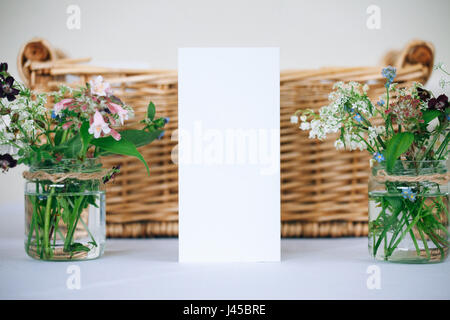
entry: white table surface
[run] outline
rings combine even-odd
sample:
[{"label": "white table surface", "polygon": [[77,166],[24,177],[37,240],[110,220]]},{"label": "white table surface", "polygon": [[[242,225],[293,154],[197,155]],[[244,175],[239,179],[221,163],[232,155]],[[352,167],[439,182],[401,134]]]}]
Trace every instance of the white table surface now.
[{"label": "white table surface", "polygon": [[[212,264],[192,263],[178,264],[178,239],[108,239],[105,254],[101,259],[82,262],[50,262],[36,261],[26,256],[23,246],[23,211],[19,205],[0,206],[0,299],[450,299],[450,261],[431,265],[408,265],[376,262],[369,257],[366,238],[316,239],[282,239],[282,261],[278,263],[216,263]],[[66,269],[72,264],[80,267],[81,289],[67,289],[66,282],[69,276]],[[367,284],[368,277],[367,268],[373,265],[379,267],[381,289],[368,289]]]}]

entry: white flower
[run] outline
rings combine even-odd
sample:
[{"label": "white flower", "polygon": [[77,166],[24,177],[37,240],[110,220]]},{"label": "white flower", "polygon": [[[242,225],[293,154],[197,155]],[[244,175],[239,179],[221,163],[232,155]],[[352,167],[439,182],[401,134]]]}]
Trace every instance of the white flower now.
[{"label": "white flower", "polygon": [[11,120],[10,115],[5,115],[1,117],[0,118],[1,120],[0,125],[0,129],[2,130],[6,129],[6,127],[10,126]]},{"label": "white flower", "polygon": [[326,138],[326,134],[325,132],[323,123],[319,120],[316,119],[312,120],[310,124],[311,129],[309,136],[309,138],[317,138],[321,140],[325,139]]},{"label": "white flower", "polygon": [[300,117],[300,119],[302,122],[306,122],[307,118],[304,114],[303,116]]},{"label": "white flower", "polygon": [[341,142],[343,141],[339,139],[335,141],[334,145],[337,150],[343,150],[345,147],[343,142]]},{"label": "white flower", "polygon": [[358,149],[362,151],[366,149],[367,147],[365,143],[356,135],[352,133],[345,133],[342,138],[344,139],[345,143],[340,139],[335,142],[335,146],[337,150],[341,150],[345,148],[346,149],[350,151],[357,150],[359,150]]},{"label": "white flower", "polygon": [[109,83],[105,82],[104,81],[102,76],[97,76],[93,82],[92,80],[88,83],[90,83],[90,87],[91,93],[100,96],[108,96],[112,94],[112,91]]},{"label": "white flower", "polygon": [[99,111],[96,111],[93,118],[93,121],[88,131],[89,133],[94,135],[95,138],[99,138],[102,132],[106,134],[109,134],[111,130],[104,120],[102,115],[101,115]]},{"label": "white flower", "polygon": [[295,115],[293,115],[292,117],[291,115],[290,122],[295,124],[298,123],[298,117]]},{"label": "white flower", "polygon": [[302,122],[299,128],[302,130],[310,130],[311,128],[310,123],[308,122]]},{"label": "white flower", "polygon": [[383,126],[378,126],[374,127],[369,127],[368,130],[368,138],[369,144],[373,145],[374,144],[376,143],[376,140],[378,136],[384,135],[385,131],[385,127]]},{"label": "white flower", "polygon": [[439,120],[437,116],[436,119],[435,117],[432,121],[431,120],[427,126],[427,128],[428,132],[432,132],[437,128],[435,127],[439,126]]}]

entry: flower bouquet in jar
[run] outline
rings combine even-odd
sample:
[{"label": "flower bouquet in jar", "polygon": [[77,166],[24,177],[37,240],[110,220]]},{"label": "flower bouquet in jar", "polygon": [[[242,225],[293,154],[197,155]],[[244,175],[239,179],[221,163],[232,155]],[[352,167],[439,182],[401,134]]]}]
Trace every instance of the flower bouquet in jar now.
[{"label": "flower bouquet in jar", "polygon": [[[149,102],[146,118],[141,121],[142,128],[121,130],[125,121],[133,116],[133,109],[114,95],[111,86],[99,76],[82,87],[75,89],[62,85],[58,91],[46,94],[33,92],[17,81],[8,72],[8,64],[2,63],[0,67],[0,167],[4,172],[20,163],[29,167],[23,174],[26,180],[25,195],[25,249],[28,255],[36,259],[49,260],[82,260],[98,258],[103,254],[105,239],[105,197],[104,184],[113,179],[120,171],[119,167],[103,168],[99,160],[101,156],[112,155],[123,155],[137,157],[149,171],[149,167],[137,148],[146,145],[163,136],[163,129],[169,118],[155,118],[155,105]],[[51,102],[52,108],[45,107]]]},{"label": "flower bouquet in jar", "polygon": [[[382,75],[386,80],[385,84],[386,92],[377,102],[372,102],[367,95],[369,87],[356,82],[344,83],[335,83],[334,90],[329,96],[330,103],[316,112],[312,110],[299,110],[291,117],[291,122],[296,123],[300,122],[300,129],[309,131],[309,137],[322,140],[332,133],[339,133],[339,137],[335,142],[336,149],[357,150],[367,150],[372,155],[369,185],[369,252],[375,259],[407,263],[426,263],[443,261],[448,257],[449,239],[448,186],[450,177],[447,163],[449,151],[448,147],[450,136],[449,122],[450,112],[448,98],[445,94],[435,95],[417,82],[409,88],[401,88],[395,83],[396,69],[390,66],[382,70]],[[441,80],[441,84],[444,88],[448,81]]]}]

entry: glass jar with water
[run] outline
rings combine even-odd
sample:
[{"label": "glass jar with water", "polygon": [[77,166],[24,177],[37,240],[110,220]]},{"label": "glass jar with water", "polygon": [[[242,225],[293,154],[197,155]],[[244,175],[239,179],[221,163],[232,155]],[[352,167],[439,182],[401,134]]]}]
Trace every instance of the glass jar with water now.
[{"label": "glass jar with water", "polygon": [[404,263],[432,263],[444,261],[448,257],[449,243],[449,213],[448,209],[449,175],[447,161],[399,161],[394,164],[394,169],[387,173],[384,163],[374,163],[371,168],[371,174],[369,182],[369,252],[376,259]]},{"label": "glass jar with water", "polygon": [[103,254],[105,242],[105,194],[103,182],[101,178],[102,174],[101,164],[98,159],[87,159],[83,161],[68,159],[64,159],[55,164],[42,164],[31,167],[26,176],[25,195],[25,250],[30,257],[41,260],[57,260],[61,261],[74,260],[86,260],[98,258]]}]

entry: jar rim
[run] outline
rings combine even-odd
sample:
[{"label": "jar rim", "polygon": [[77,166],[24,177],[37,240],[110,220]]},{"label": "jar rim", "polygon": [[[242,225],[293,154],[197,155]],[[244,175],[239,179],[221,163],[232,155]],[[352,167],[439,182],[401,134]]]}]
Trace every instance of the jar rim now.
[{"label": "jar rim", "polygon": [[[446,159],[442,160],[422,160],[418,161],[410,160],[396,160],[394,163],[394,165],[398,163],[407,164],[443,164],[447,163],[449,159]],[[386,161],[378,162],[373,159],[371,159],[376,166],[386,166]]]},{"label": "jar rim", "polygon": [[68,169],[69,171],[73,169],[92,169],[96,167],[101,167],[100,157],[96,157],[94,158],[87,158],[82,160],[75,158],[61,158],[58,162],[50,161],[46,162],[42,162],[35,164],[30,164],[30,171],[47,170],[57,171],[60,169]]},{"label": "jar rim", "polygon": [[422,161],[402,160],[396,160],[392,168],[388,172],[385,160],[379,164],[379,162],[371,163],[371,167],[372,175],[380,172],[385,171],[385,173],[402,176],[415,176],[433,174],[442,174],[448,172],[449,168],[448,158],[447,160],[426,160]]}]

